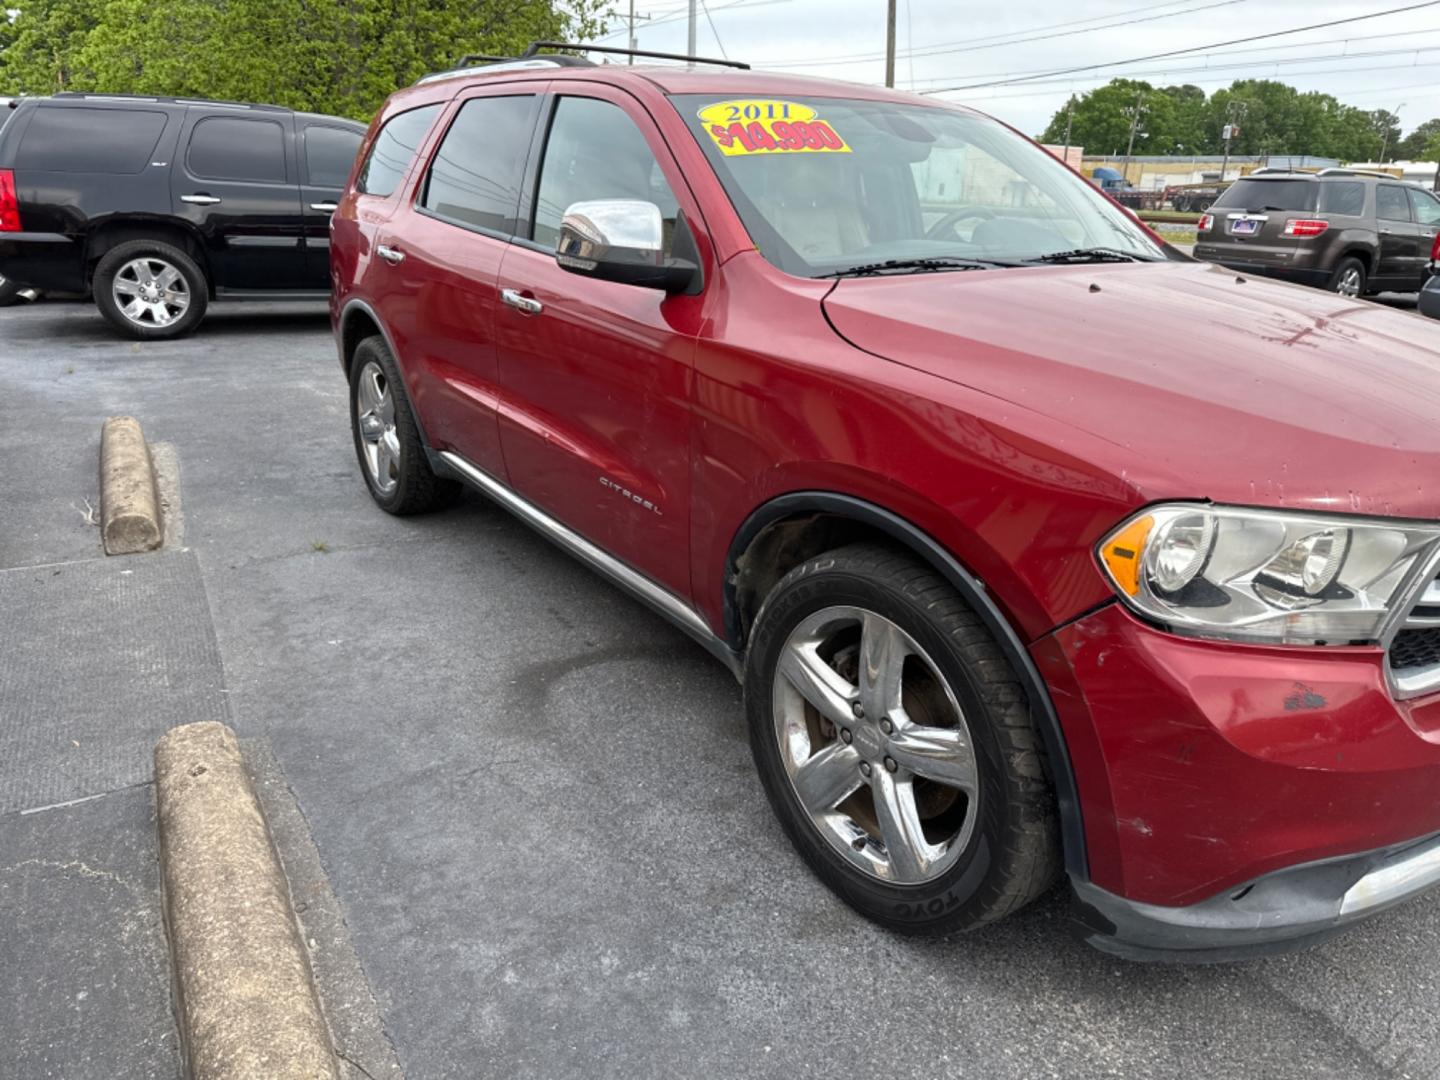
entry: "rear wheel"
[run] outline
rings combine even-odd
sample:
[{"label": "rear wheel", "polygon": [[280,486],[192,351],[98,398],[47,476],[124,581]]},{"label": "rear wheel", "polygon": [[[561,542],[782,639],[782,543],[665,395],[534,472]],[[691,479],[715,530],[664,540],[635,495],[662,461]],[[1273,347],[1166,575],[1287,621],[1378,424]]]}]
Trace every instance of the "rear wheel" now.
[{"label": "rear wheel", "polygon": [[92,284],[95,305],[107,319],[124,332],[141,339],[166,339],[180,337],[192,332],[203,318],[208,302],[209,283],[197,263],[184,250],[159,240],[138,240],[119,244],[105,253],[97,264]]},{"label": "rear wheel", "polygon": [[437,476],[430,466],[408,396],[397,365],[383,338],[375,335],[359,343],[351,362],[351,409],[352,433],[363,476],[374,501],[384,510],[395,515],[409,515],[436,509],[452,501],[460,489],[457,482]]},{"label": "rear wheel", "polygon": [[985,625],[942,578],[905,554],[863,543],[819,556],[787,574],[764,602],[747,656],[745,693],[752,748],[768,798],[792,841],[816,874],[856,910],[881,924],[909,933],[940,934],[990,923],[1028,903],[1048,888],[1059,868],[1054,803],[1043,749],[1022,688]]},{"label": "rear wheel", "polygon": [[17,283],[0,276],[0,307],[13,305],[21,300],[22,287]]},{"label": "rear wheel", "polygon": [[1332,276],[1329,287],[1331,291],[1344,296],[1353,297],[1364,296],[1367,282],[1365,266],[1360,260],[1350,257],[1342,260]]}]

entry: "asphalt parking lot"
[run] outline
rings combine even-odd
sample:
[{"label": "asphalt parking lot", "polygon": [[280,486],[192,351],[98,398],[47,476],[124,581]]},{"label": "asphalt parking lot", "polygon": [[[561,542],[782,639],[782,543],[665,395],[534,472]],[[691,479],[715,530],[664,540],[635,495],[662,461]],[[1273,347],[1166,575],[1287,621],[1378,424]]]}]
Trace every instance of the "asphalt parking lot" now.
[{"label": "asphalt parking lot", "polygon": [[[218,307],[193,339],[144,345],[118,339],[89,305],[51,303],[0,311],[0,969],[0,1063],[0,1076],[178,1076],[159,921],[148,776],[150,746],[170,723],[220,718],[272,761],[302,813],[399,1067],[407,1077],[1440,1077],[1440,895],[1429,896],[1305,955],[1229,966],[1183,968],[1121,964],[1071,940],[1057,896],[986,932],[946,941],[906,940],[859,920],[807,873],[773,821],[749,762],[737,684],[697,645],[479,497],[425,519],[392,519],[374,508],[359,477],[347,430],[346,397],[323,309],[302,306]],[[96,503],[96,451],[102,419],[131,412],[178,461],[183,541],[155,554],[106,560],[85,508]]]}]

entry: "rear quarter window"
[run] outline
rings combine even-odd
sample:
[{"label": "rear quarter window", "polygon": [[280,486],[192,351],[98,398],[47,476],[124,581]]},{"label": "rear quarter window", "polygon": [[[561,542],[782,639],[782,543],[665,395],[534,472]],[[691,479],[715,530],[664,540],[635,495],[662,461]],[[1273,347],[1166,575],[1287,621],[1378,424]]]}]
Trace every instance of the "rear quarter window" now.
[{"label": "rear quarter window", "polygon": [[1247,178],[1236,181],[1214,202],[1214,208],[1250,211],[1315,212],[1318,183],[1308,180],[1264,180]]},{"label": "rear quarter window", "polygon": [[376,136],[357,177],[356,188],[361,193],[384,197],[394,193],[414,158],[417,150],[441,108],[440,103],[421,107],[398,114],[387,120]]},{"label": "rear quarter window", "polygon": [[167,121],[167,115],[164,111],[74,107],[42,107],[37,109],[24,133],[15,161],[16,168],[39,171],[117,174],[138,174],[147,167]]},{"label": "rear quarter window", "polygon": [[1365,187],[1363,183],[1350,181],[1343,182],[1321,182],[1320,187],[1319,212],[1338,215],[1361,216],[1365,213]]},{"label": "rear quarter window", "polygon": [[304,145],[308,181],[313,186],[341,188],[346,183],[363,136],[357,131],[329,126],[311,124],[305,128]]}]

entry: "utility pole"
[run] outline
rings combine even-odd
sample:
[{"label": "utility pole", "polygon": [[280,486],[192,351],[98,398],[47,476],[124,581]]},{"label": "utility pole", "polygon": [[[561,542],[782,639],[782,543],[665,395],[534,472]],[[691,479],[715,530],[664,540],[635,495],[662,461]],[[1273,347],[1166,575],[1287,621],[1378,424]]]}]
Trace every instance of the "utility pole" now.
[{"label": "utility pole", "polygon": [[697,0],[689,0],[688,15],[687,56],[696,56],[697,42]]},{"label": "utility pole", "polygon": [[1129,185],[1128,169],[1133,152],[1133,147],[1142,114],[1148,111],[1148,107],[1142,105],[1144,91],[1137,91],[1136,103],[1132,110],[1129,138],[1122,174],[1127,185]]},{"label": "utility pole", "polygon": [[[1388,138],[1390,125],[1388,121],[1385,124],[1382,136],[1382,144],[1379,158],[1377,163],[1383,166],[1388,145]],[[1399,110],[1404,107],[1406,103],[1402,103],[1389,115],[1394,117],[1398,127],[1398,118]]]},{"label": "utility pole", "polygon": [[1231,141],[1234,135],[1238,134],[1239,129],[1235,121],[1237,117],[1243,118],[1248,106],[1245,102],[1230,101],[1227,112],[1227,122],[1222,129],[1222,136],[1224,143],[1224,155],[1219,179],[1222,184],[1225,180],[1225,174],[1228,167],[1228,159],[1230,155]]},{"label": "utility pole", "polygon": [[1064,139],[1064,150],[1062,154],[1062,160],[1068,164],[1068,151],[1072,135],[1074,107],[1075,99],[1073,93],[1069,99],[1067,106],[1067,120]]},{"label": "utility pole", "polygon": [[[628,28],[629,26],[628,47],[632,51],[638,48],[638,42],[635,31],[636,18],[646,20],[652,19],[652,15],[637,15],[635,11],[635,0],[629,0]],[[634,65],[634,55],[627,57],[627,64]]]},{"label": "utility pole", "polygon": [[895,79],[896,41],[897,0],[888,0],[887,17],[885,84],[887,88],[894,88]]}]

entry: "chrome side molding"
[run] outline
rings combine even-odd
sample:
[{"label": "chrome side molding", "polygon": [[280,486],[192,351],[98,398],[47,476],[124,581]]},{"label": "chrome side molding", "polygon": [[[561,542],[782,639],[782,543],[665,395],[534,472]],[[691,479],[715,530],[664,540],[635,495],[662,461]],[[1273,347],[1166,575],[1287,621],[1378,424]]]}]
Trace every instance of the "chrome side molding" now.
[{"label": "chrome side molding", "polygon": [[713,632],[690,604],[611,555],[520,496],[504,484],[461,456],[449,451],[440,451],[437,456],[454,475],[502,505],[507,510],[577,558],[625,589],[683,630],[724,663],[738,681],[742,677],[741,658]]}]

